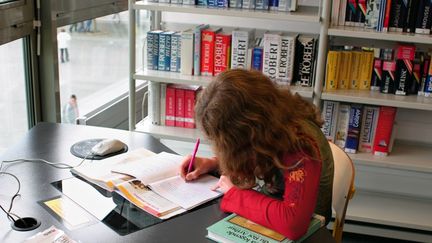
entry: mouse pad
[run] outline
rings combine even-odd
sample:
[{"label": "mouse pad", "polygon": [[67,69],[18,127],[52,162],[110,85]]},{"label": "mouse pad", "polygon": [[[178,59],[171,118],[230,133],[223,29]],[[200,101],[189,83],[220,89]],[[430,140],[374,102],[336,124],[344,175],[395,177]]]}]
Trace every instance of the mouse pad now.
[{"label": "mouse pad", "polygon": [[128,151],[128,147],[126,144],[122,150],[102,156],[98,155],[92,155],[91,153],[91,149],[98,143],[106,139],[100,138],[96,139],[89,139],[78,142],[72,145],[70,151],[74,156],[81,158],[85,158],[89,160],[99,160],[123,153]]}]

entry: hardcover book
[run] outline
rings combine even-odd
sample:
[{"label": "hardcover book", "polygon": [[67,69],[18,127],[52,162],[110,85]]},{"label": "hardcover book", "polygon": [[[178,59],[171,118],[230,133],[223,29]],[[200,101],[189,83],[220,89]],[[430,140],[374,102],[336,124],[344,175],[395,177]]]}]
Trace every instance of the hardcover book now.
[{"label": "hardcover book", "polygon": [[165,71],[170,71],[171,49],[171,36],[176,32],[168,31],[167,32],[163,32],[159,34],[159,55],[158,66],[158,70]]},{"label": "hardcover book", "polygon": [[185,111],[185,90],[180,87],[182,86],[178,85],[171,86],[175,88],[175,126],[178,127],[184,127]]},{"label": "hardcover book", "polygon": [[255,30],[254,29],[251,29],[247,30],[233,30],[232,33],[232,38],[231,61],[231,69],[240,68],[246,69],[248,57],[249,59],[248,52],[249,46],[250,48],[253,43]]},{"label": "hardcover book", "polygon": [[339,107],[337,118],[337,125],[336,130],[335,141],[334,143],[341,148],[344,149],[345,147],[347,137],[349,120],[350,110],[350,105],[348,104],[340,104]]},{"label": "hardcover book", "polygon": [[301,242],[307,238],[323,226],[325,222],[324,216],[316,215],[313,216],[306,234],[299,239],[295,241],[289,239],[283,235],[273,230],[253,222],[236,214],[232,214],[208,227],[208,232],[207,236],[208,238],[217,242],[234,242],[243,243],[259,242],[274,243],[279,242],[288,243]]},{"label": "hardcover book", "polygon": [[377,123],[379,112],[379,107],[369,106],[365,106],[363,109],[363,113],[361,127],[359,142],[359,151],[362,152],[372,152],[375,132],[376,130]]},{"label": "hardcover book", "polygon": [[218,33],[217,32],[215,41],[214,62],[214,74],[215,76],[224,71],[230,68],[230,61],[231,60],[230,56],[231,52],[231,34],[223,33]]},{"label": "hardcover book", "polygon": [[371,82],[374,58],[374,52],[365,51],[363,52],[362,53],[361,59],[360,74],[360,82],[359,89],[364,90],[369,90],[371,86]]},{"label": "hardcover book", "polygon": [[356,153],[358,149],[360,133],[360,127],[362,119],[362,105],[356,104],[351,104],[349,117],[348,128],[347,137],[345,147],[345,152],[350,153]]},{"label": "hardcover book", "polygon": [[281,39],[281,49],[279,57],[279,63],[278,72],[276,80],[279,84],[287,85],[291,84],[292,80],[293,80],[294,64],[295,46],[296,42],[297,34],[282,34]]},{"label": "hardcover book", "polygon": [[367,9],[365,19],[365,27],[368,28],[372,29],[376,29],[378,25],[379,13],[380,6],[381,2],[381,0],[370,0],[368,1],[367,2]]},{"label": "hardcover book", "polygon": [[200,65],[201,71],[201,75],[206,76],[214,76],[214,66],[215,56],[214,58],[215,50],[215,46],[216,34],[222,30],[220,29],[214,29],[206,28],[208,29],[204,29],[201,33],[201,67]]},{"label": "hardcover book", "polygon": [[427,97],[431,97],[432,95],[432,61],[429,60],[429,65],[427,77],[425,81],[424,96]]},{"label": "hardcover book", "polygon": [[184,127],[189,128],[195,128],[196,126],[194,109],[198,92],[199,92],[201,87],[196,85],[189,85],[182,88],[185,90],[184,98],[185,96],[185,110]]},{"label": "hardcover book", "polygon": [[379,91],[381,86],[382,74],[382,64],[383,62],[381,58],[380,60],[380,49],[376,48],[375,47],[374,54],[374,58],[373,69],[371,77],[371,90],[375,91]]},{"label": "hardcover book", "polygon": [[147,32],[147,68],[150,70],[158,70],[159,54],[159,34],[163,32],[162,30],[156,30],[152,31]]},{"label": "hardcover book", "polygon": [[392,3],[392,7],[390,17],[389,29],[390,31],[399,32],[403,32],[405,25],[407,21],[408,14],[408,10],[409,6],[408,5],[410,0],[393,0]]},{"label": "hardcover book", "polygon": [[281,37],[280,33],[266,33],[264,34],[263,43],[264,45],[263,50],[264,54],[263,55],[263,74],[264,74],[274,81],[276,81],[276,80],[278,73],[279,62],[281,50]]},{"label": "hardcover book", "polygon": [[337,123],[337,117],[339,110],[339,102],[333,101],[324,100],[323,104],[322,113],[322,117],[324,121],[324,123],[322,129],[323,132],[328,141],[334,142],[335,140],[336,131]]},{"label": "hardcover book", "polygon": [[181,34],[177,32],[171,36],[171,57],[170,62],[171,60],[170,67],[170,71],[174,72],[178,72],[180,71],[181,59]]},{"label": "hardcover book", "polygon": [[420,85],[418,93],[419,96],[424,96],[425,87],[428,76],[430,63],[430,59],[429,58],[425,58],[423,62],[422,61],[422,65],[421,80]]},{"label": "hardcover book", "polygon": [[194,74],[193,73],[194,59],[194,33],[193,31],[189,29],[190,30],[186,30],[181,33],[181,45],[180,57],[181,55],[180,62],[180,66],[181,74],[190,75]]},{"label": "hardcover book", "polygon": [[383,64],[383,78],[381,83],[380,92],[385,93],[389,93],[394,94],[395,88],[395,80],[396,62],[394,61],[384,61]]},{"label": "hardcover book", "polygon": [[431,25],[432,21],[432,8],[431,10],[432,5],[432,1],[430,0],[419,0],[419,5],[417,15],[415,33],[422,34],[430,34]]},{"label": "hardcover book", "polygon": [[342,53],[338,51],[329,51],[327,55],[326,79],[325,86],[327,91],[334,90],[335,90],[339,87],[337,87],[338,81],[338,69],[340,68],[341,58]]},{"label": "hardcover book", "polygon": [[268,10],[269,8],[269,0],[256,0],[255,7],[255,9],[260,10]]},{"label": "hardcover book", "polygon": [[166,90],[165,100],[166,99],[165,105],[166,103],[165,114],[166,112],[165,121],[165,125],[168,126],[175,126],[175,118],[176,106],[175,87],[172,85],[167,85]]},{"label": "hardcover book", "polygon": [[252,69],[260,71],[262,71],[263,61],[263,48],[261,47],[255,47],[253,48],[252,57]]},{"label": "hardcover book", "polygon": [[193,75],[201,75],[201,71],[200,67],[201,63],[201,34],[202,30],[209,28],[209,25],[202,24],[197,26],[196,26],[194,30],[194,62]]},{"label": "hardcover book", "polygon": [[338,81],[337,88],[340,89],[348,89],[349,87],[351,73],[352,57],[353,56],[352,51],[342,51],[341,54],[340,58],[341,58],[340,62],[340,66],[338,69]]},{"label": "hardcover book", "polygon": [[413,59],[414,61],[416,47],[412,45],[400,45],[397,50],[396,72],[395,75],[395,95],[407,95],[409,91],[411,85],[413,72]]},{"label": "hardcover book", "polygon": [[297,39],[295,55],[295,82],[302,86],[311,87],[313,83],[314,72],[315,54],[316,43],[314,37],[303,36],[299,36]]},{"label": "hardcover book", "polygon": [[232,8],[242,8],[242,0],[230,0],[229,3],[229,7]]},{"label": "hardcover book", "polygon": [[395,107],[391,107],[381,106],[378,118],[377,127],[375,134],[373,149],[373,154],[376,155],[384,156],[388,155],[390,146],[392,131],[395,118],[397,109]]},{"label": "hardcover book", "polygon": [[358,51],[353,51],[352,54],[352,59],[350,75],[349,89],[359,89],[360,85],[360,78],[361,64],[362,52]]}]

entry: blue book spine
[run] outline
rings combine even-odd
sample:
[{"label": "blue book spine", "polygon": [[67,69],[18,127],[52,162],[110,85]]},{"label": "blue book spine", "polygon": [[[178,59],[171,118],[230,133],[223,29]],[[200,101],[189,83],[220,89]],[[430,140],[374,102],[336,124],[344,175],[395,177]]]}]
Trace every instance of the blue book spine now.
[{"label": "blue book spine", "polygon": [[175,72],[179,72],[180,70],[180,65],[181,61],[180,59],[181,55],[180,50],[181,52],[181,35],[177,33],[173,35],[172,34],[171,41],[171,60],[170,58],[171,63],[170,67],[170,71]]},{"label": "blue book spine", "polygon": [[362,106],[357,104],[352,104],[350,108],[348,130],[345,147],[345,152],[352,153],[356,153],[358,148],[359,142],[360,133],[360,129],[362,118]]},{"label": "blue book spine", "polygon": [[153,70],[155,69],[153,61],[154,55],[153,51],[154,41],[154,35],[149,32],[147,34],[147,67],[149,70]]},{"label": "blue book spine", "polygon": [[165,70],[165,53],[166,47],[165,49],[166,39],[166,35],[162,33],[159,36],[159,46],[158,63],[158,70],[162,70],[161,71]]},{"label": "blue book spine", "polygon": [[151,70],[158,70],[159,56],[159,34],[163,31],[152,31],[147,34],[148,41],[148,48],[147,46],[148,54],[147,60],[148,62],[148,68]]},{"label": "blue book spine", "polygon": [[201,31],[204,29],[209,28],[209,25],[200,25],[196,27],[194,33],[194,63],[193,74],[196,75],[201,75],[200,65],[201,57]]},{"label": "blue book spine", "polygon": [[257,71],[262,71],[263,57],[263,48],[261,47],[255,47],[254,49],[253,47],[252,58],[252,69],[259,70]]},{"label": "blue book spine", "polygon": [[230,0],[217,0],[217,7],[227,8],[228,6],[228,1]]},{"label": "blue book spine", "polygon": [[201,6],[207,6],[208,4],[208,0],[197,0],[196,3],[196,5]]},{"label": "blue book spine", "polygon": [[170,71],[171,55],[171,39],[172,33],[168,33],[166,34],[165,43],[165,53],[164,60],[165,64],[164,65],[165,69],[163,70],[168,71]]},{"label": "blue book spine", "polygon": [[217,7],[217,0],[207,0],[207,6],[212,7]]},{"label": "blue book spine", "polygon": [[429,74],[426,79],[425,81],[424,96],[428,97],[432,97],[432,75],[430,74]]}]

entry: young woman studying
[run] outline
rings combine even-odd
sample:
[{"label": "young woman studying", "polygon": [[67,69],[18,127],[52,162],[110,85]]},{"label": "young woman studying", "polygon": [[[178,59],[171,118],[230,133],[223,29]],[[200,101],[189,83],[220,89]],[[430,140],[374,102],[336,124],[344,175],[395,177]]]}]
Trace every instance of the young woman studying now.
[{"label": "young woman studying", "polygon": [[[202,91],[195,107],[197,123],[212,145],[216,157],[212,158],[196,157],[192,168],[187,172],[191,156],[186,156],[181,167],[181,174],[187,180],[193,180],[210,171],[219,170],[222,176],[215,188],[225,193],[221,203],[221,210],[236,213],[257,223],[275,230],[294,240],[300,238],[306,231],[314,212],[326,217],[327,223],[331,217],[331,204],[333,173],[333,160],[329,144],[320,129],[322,122],[319,113],[315,107],[298,96],[285,89],[279,89],[262,73],[236,69],[219,74],[211,84]],[[253,189],[260,179],[262,187],[257,191]]]}]

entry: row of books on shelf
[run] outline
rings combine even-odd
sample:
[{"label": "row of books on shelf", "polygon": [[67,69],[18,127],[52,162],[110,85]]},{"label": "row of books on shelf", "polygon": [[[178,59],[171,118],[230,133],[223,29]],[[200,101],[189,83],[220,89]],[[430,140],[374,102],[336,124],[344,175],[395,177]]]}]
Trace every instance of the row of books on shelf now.
[{"label": "row of books on shelf", "polygon": [[357,104],[342,103],[334,101],[323,101],[322,116],[324,120],[324,124],[322,130],[328,140],[333,142],[347,152],[352,153],[362,152],[371,153],[375,155],[384,156],[388,155],[391,151],[392,146],[395,134],[395,129],[393,129],[397,108],[384,106],[372,106]]},{"label": "row of books on shelf", "polygon": [[310,36],[279,32],[265,32],[261,37],[255,37],[256,30],[252,29],[237,29],[225,31],[221,28],[212,28],[208,25],[202,24],[180,32],[156,30],[148,32],[146,49],[147,69],[152,70],[178,72],[187,75],[215,76],[228,69],[241,68],[258,70],[280,84],[293,84],[310,87],[313,83],[316,54],[316,38]]},{"label": "row of books on shelf", "polygon": [[249,9],[264,10],[289,11],[296,11],[298,6],[297,0],[152,0],[149,2],[169,3],[174,4],[193,5],[209,7],[230,8],[238,8]]},{"label": "row of books on shelf", "polygon": [[346,50],[342,50],[335,48],[328,52],[327,59],[326,81],[325,84],[327,91],[343,89],[378,90],[382,93],[401,95],[415,94],[428,97],[432,96],[432,67],[429,53],[421,52],[416,52],[416,47],[413,45],[398,45],[396,49],[365,49],[357,48]]},{"label": "row of books on shelf", "polygon": [[399,32],[403,32],[423,34],[431,34],[432,10],[432,2],[428,0],[336,0],[331,2],[333,2],[331,19],[332,25],[347,26],[360,26],[384,32],[390,31]]},{"label": "row of books on shelf", "polygon": [[196,127],[194,111],[196,99],[198,94],[201,90],[201,86],[195,85],[191,85],[169,84],[162,83],[160,90],[160,102],[153,108],[155,113],[151,114],[152,123],[156,125],[169,126],[192,128]]}]

